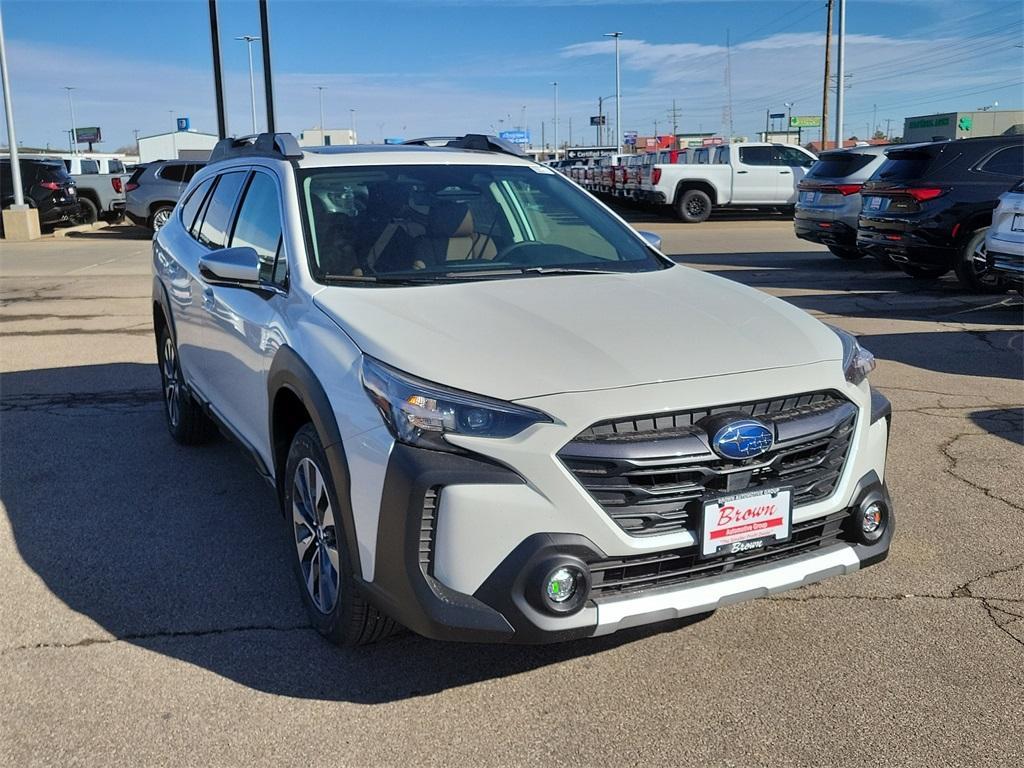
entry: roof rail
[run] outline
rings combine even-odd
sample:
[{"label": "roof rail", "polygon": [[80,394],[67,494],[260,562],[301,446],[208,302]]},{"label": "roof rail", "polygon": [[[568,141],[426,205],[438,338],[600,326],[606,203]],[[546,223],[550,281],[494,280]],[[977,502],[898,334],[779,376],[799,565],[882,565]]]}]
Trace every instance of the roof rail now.
[{"label": "roof rail", "polygon": [[302,158],[303,154],[294,136],[289,133],[262,133],[260,134],[225,138],[218,141],[211,153],[208,162],[212,163],[228,158],[246,156],[259,156],[290,160]]},{"label": "roof rail", "polygon": [[516,145],[504,139],[492,135],[476,134],[467,134],[460,137],[426,137],[404,141],[403,144],[430,147],[443,147],[504,153],[516,156],[524,156],[522,150]]}]

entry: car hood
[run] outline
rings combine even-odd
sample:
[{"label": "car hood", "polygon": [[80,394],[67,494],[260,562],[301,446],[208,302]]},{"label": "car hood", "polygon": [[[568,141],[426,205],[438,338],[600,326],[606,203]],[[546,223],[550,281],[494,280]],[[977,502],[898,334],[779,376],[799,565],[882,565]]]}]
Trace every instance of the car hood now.
[{"label": "car hood", "polygon": [[628,274],[552,275],[423,286],[378,288],[330,286],[316,293],[315,302],[367,354],[413,375],[455,388],[508,400],[567,392],[605,389],[803,365],[842,357],[842,345],[832,331],[799,309],[746,286],[678,265],[662,271]]}]

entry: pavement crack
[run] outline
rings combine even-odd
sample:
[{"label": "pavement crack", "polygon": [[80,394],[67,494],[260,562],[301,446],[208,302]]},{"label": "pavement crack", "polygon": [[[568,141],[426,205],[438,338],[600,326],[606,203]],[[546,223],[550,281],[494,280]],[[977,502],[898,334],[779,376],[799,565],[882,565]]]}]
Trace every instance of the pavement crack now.
[{"label": "pavement crack", "polygon": [[940,452],[948,462],[948,466],[942,471],[947,475],[982,493],[987,497],[1000,502],[1020,512],[1024,512],[1024,506],[997,495],[990,489],[977,483],[970,478],[958,472],[957,467],[960,460],[951,453],[954,444],[963,438],[977,436],[978,432],[964,432],[953,436],[940,446]]},{"label": "pavement crack", "polygon": [[70,649],[81,648],[97,645],[107,645],[116,643],[185,638],[199,638],[249,632],[290,632],[310,630],[311,626],[307,624],[281,625],[265,624],[267,625],[246,625],[188,630],[173,630],[143,633],[130,633],[104,638],[87,638],[71,643],[44,642],[17,646],[0,651],[0,656],[26,651],[53,649]]},{"label": "pavement crack", "polygon": [[53,394],[30,394],[7,396],[0,405],[0,411],[16,411],[55,412],[79,408],[133,408],[162,401],[162,392],[158,389],[133,389],[83,393]]}]

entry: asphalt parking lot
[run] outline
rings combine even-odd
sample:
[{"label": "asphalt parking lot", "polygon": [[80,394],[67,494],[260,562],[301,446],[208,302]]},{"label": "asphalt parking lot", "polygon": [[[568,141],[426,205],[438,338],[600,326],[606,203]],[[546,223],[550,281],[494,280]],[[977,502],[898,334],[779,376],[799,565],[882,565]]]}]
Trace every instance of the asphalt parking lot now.
[{"label": "asphalt parking lot", "polygon": [[916,281],[866,260],[849,264],[792,237],[791,223],[776,217],[719,219],[695,227],[637,215],[636,226],[663,234],[665,251],[685,264],[755,286],[859,335],[880,361],[871,381],[889,396],[896,411],[887,473],[899,520],[890,560],[856,575],[722,610],[707,619],[559,646],[501,647],[443,644],[405,635],[357,651],[332,648],[307,627],[273,496],[241,453],[224,441],[193,450],[174,445],[164,427],[151,329],[149,242],[137,229],[122,227],[22,245],[0,244],[0,450],[0,765],[650,765],[1021,765],[1024,760],[1024,317],[1020,296],[967,296],[954,280]]}]

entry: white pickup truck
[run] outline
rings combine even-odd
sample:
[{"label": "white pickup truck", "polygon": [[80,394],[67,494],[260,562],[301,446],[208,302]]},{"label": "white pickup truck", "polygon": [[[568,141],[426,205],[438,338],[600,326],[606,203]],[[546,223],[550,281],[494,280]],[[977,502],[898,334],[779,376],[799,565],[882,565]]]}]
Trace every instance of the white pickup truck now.
[{"label": "white pickup truck", "polygon": [[657,205],[669,204],[683,222],[692,223],[705,221],[716,207],[752,208],[793,206],[797,199],[797,185],[817,157],[799,146],[767,143],[734,143],[691,150],[686,163],[656,164],[651,169],[643,196],[644,202]]}]

